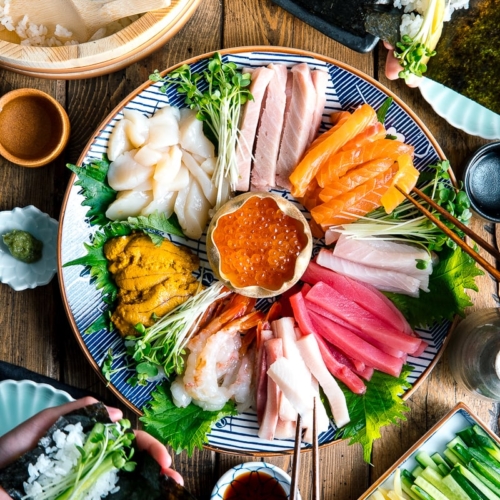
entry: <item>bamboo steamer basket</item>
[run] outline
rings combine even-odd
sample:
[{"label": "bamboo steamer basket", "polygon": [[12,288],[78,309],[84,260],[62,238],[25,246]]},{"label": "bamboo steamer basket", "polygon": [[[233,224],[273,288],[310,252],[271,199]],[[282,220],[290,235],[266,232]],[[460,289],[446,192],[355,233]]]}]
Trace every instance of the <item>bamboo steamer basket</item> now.
[{"label": "bamboo steamer basket", "polygon": [[194,13],[201,0],[172,0],[169,7],[146,13],[128,26],[114,34],[96,41],[61,47],[38,47],[21,45],[0,40],[0,67],[25,75],[50,79],[78,79],[95,77],[117,71],[145,57],[163,45],[180,30]]}]

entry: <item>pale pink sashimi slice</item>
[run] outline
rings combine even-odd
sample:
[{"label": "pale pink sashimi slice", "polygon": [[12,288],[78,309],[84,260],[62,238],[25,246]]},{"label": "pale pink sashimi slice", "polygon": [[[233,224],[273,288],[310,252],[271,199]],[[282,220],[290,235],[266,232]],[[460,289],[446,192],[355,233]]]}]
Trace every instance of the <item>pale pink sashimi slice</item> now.
[{"label": "pale pink sashimi slice", "polygon": [[285,120],[276,169],[276,184],[281,187],[287,189],[291,189],[291,184],[289,180],[289,176],[301,159],[307,147],[316,103],[316,91],[313,83],[309,66],[305,62],[292,67],[293,80],[292,93],[289,109]]},{"label": "pale pink sashimi slice", "polygon": [[[263,439],[272,440],[274,437],[279,416],[279,411],[281,392],[274,380],[267,376],[267,400],[264,415],[258,432],[258,436]],[[279,359],[283,359],[282,348],[282,343],[281,339],[274,339],[266,341],[264,345],[266,353],[266,356],[268,367],[274,363]]]},{"label": "pale pink sashimi slice", "polygon": [[274,338],[273,332],[270,330],[257,330],[257,344],[258,346],[256,358],[255,380],[256,394],[256,408],[259,426],[261,424],[265,411],[267,396],[267,360],[265,348],[265,342],[270,339]]},{"label": "pale pink sashimi slice", "polygon": [[311,72],[312,79],[316,93],[316,100],[313,118],[307,146],[308,147],[317,136],[321,123],[324,109],[326,104],[327,97],[326,92],[328,84],[329,76],[327,72],[322,70],[315,70]]},{"label": "pale pink sashimi slice", "polygon": [[318,344],[314,335],[309,335],[301,338],[297,343],[299,350],[306,365],[317,380],[324,392],[329,402],[336,426],[340,428],[349,423],[350,419],[345,396],[335,379],[329,372],[323,360]]},{"label": "pale pink sashimi slice", "polygon": [[252,80],[249,88],[254,100],[249,100],[244,106],[242,115],[238,145],[236,149],[236,159],[238,166],[239,178],[236,187],[236,191],[248,191],[250,186],[250,174],[251,168],[253,147],[258,124],[262,109],[262,105],[267,88],[274,74],[273,70],[265,67],[259,67],[252,72]]},{"label": "pale pink sashimi slice", "polygon": [[270,64],[268,67],[274,71],[274,75],[268,86],[257,131],[253,167],[251,175],[251,187],[258,190],[266,190],[275,186],[276,163],[278,156],[284,120],[284,114],[286,103],[286,96],[287,66]]},{"label": "pale pink sashimi slice", "polygon": [[417,278],[395,271],[371,267],[340,258],[334,255],[332,251],[322,249],[318,255],[316,262],[320,265],[338,273],[367,283],[382,291],[406,294],[412,297],[418,297],[421,283]]},{"label": "pale pink sashimi slice", "polygon": [[416,351],[420,343],[420,339],[406,335],[387,325],[372,314],[324,283],[320,282],[313,286],[306,296],[307,300],[315,303],[362,331],[379,341],[401,351],[408,353],[412,353]]},{"label": "pale pink sashimi slice", "polygon": [[348,298],[373,314],[386,323],[393,326],[397,330],[414,336],[412,329],[403,315],[391,301],[387,297],[374,287],[351,278],[336,273],[326,268],[321,266],[315,262],[311,262],[305,272],[301,279],[307,283],[313,285],[320,281],[324,282]]},{"label": "pale pink sashimi slice", "polygon": [[344,364],[340,363],[333,354],[330,349],[326,344],[326,341],[318,334],[314,334],[321,353],[324,363],[331,374],[345,384],[350,390],[356,394],[364,394],[366,391],[366,387],[362,380],[348,367]]},{"label": "pale pink sashimi slice", "polygon": [[403,363],[401,359],[386,354],[357,336],[351,331],[318,314],[311,312],[311,318],[319,334],[332,344],[352,356],[362,360],[367,364],[371,364],[375,369],[396,377],[400,375],[402,369]]}]

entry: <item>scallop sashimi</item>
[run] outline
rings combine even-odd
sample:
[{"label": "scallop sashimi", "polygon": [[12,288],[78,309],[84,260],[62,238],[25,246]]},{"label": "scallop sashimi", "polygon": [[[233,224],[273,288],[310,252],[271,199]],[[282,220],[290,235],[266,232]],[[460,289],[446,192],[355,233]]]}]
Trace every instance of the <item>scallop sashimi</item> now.
[{"label": "scallop sashimi", "polygon": [[109,185],[116,191],[123,191],[133,189],[147,180],[153,175],[154,169],[152,166],[146,167],[136,161],[135,157],[138,150],[132,150],[122,154],[114,161],[109,166],[107,177]]}]

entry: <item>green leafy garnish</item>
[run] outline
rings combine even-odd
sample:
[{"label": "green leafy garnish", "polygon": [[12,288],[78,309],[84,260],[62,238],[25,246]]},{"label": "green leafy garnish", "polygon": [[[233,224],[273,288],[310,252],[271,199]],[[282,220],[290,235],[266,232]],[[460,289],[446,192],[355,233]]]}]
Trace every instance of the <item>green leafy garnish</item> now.
[{"label": "green leafy garnish", "polygon": [[399,77],[408,81],[413,74],[420,78],[427,69],[427,64],[428,59],[436,54],[434,49],[439,39],[442,29],[445,10],[445,0],[430,0],[424,13],[422,23],[416,35],[412,38],[407,35],[403,35],[401,41],[396,44],[394,55],[398,60],[403,69],[399,72]]},{"label": "green leafy garnish", "polygon": [[381,437],[380,429],[385,426],[398,423],[406,419],[405,414],[410,410],[401,397],[412,385],[406,379],[413,369],[405,364],[400,377],[394,377],[375,370],[370,381],[366,382],[366,392],[362,395],[353,394],[343,383],[339,383],[345,395],[351,421],[336,433],[336,437],[350,439],[349,445],[360,443],[363,448],[363,457],[366,462],[370,463],[373,441]]},{"label": "green leafy garnish", "polygon": [[91,225],[97,225],[101,226],[110,221],[105,215],[108,206],[115,200],[117,192],[110,187],[107,181],[107,174],[110,163],[105,155],[102,160],[93,159],[89,164],[78,166],[71,164],[67,164],[67,168],[77,175],[78,179],[75,183],[75,185],[82,187],[82,193],[85,198],[81,205],[90,207],[86,214]]},{"label": "green leafy garnish", "polygon": [[440,252],[440,261],[434,268],[429,281],[429,292],[421,292],[418,298],[410,297],[406,295],[391,293],[385,293],[401,311],[412,327],[426,326],[443,319],[447,319],[451,321],[456,314],[465,316],[465,308],[471,306],[472,302],[465,291],[466,289],[478,291],[478,287],[475,283],[475,277],[485,274],[476,265],[474,260],[459,248],[453,249],[448,248]]},{"label": "green leafy garnish", "polygon": [[[236,160],[236,147],[239,133],[238,128],[242,104],[253,98],[248,88],[251,81],[251,75],[242,73],[233,62],[223,62],[220,52],[216,52],[209,61],[207,69],[201,73],[192,73],[190,66],[185,64],[164,77],[157,71],[150,75],[150,80],[166,84],[160,90],[166,93],[166,88],[173,84],[177,86],[177,92],[185,95],[185,104],[189,107],[198,111],[197,118],[205,122],[216,140],[218,148],[218,154],[212,180],[217,189],[216,209],[226,202],[230,193],[229,188],[234,189],[238,181],[238,168]],[[207,85],[207,90],[201,90]]]},{"label": "green leafy garnish", "polygon": [[387,97],[377,112],[377,118],[380,123],[384,124],[387,113],[393,101],[393,97]]},{"label": "green leafy garnish", "polygon": [[224,417],[238,415],[234,403],[230,401],[219,411],[205,411],[191,402],[186,408],[179,408],[173,402],[168,384],[157,387],[151,394],[153,398],[143,410],[145,415],[139,419],[144,423],[144,429],[163,443],[170,445],[178,454],[185,449],[190,457],[195,448],[202,449],[204,444],[208,442],[207,435],[211,429],[212,425]]}]

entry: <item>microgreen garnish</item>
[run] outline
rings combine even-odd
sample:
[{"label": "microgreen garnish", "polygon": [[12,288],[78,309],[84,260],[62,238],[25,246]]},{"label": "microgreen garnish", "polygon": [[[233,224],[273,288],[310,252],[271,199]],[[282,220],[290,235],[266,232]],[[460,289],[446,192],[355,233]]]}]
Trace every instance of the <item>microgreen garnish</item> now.
[{"label": "microgreen garnish", "polygon": [[160,90],[165,93],[169,85],[176,85],[178,93],[185,95],[185,104],[191,108],[197,110],[197,118],[205,122],[218,143],[218,156],[212,179],[217,191],[216,209],[226,202],[230,193],[229,188],[234,190],[238,180],[238,167],[236,161],[236,147],[238,139],[238,126],[240,119],[241,106],[248,100],[253,98],[247,87],[251,84],[251,74],[242,74],[234,63],[223,61],[220,53],[216,52],[213,57],[209,60],[207,69],[201,73],[193,73],[190,66],[185,64],[164,77],[156,70],[150,77],[151,81],[164,83]]},{"label": "microgreen garnish", "polygon": [[127,337],[127,352],[137,364],[135,377],[131,381],[143,386],[147,381],[147,379],[157,375],[159,368],[163,370],[167,376],[172,373],[183,374],[185,348],[203,313],[215,300],[224,297],[228,292],[223,292],[224,285],[220,282],[216,282],[209,287],[196,294],[164,316],[160,318],[151,326],[147,328],[140,324],[135,327],[139,335]]}]

